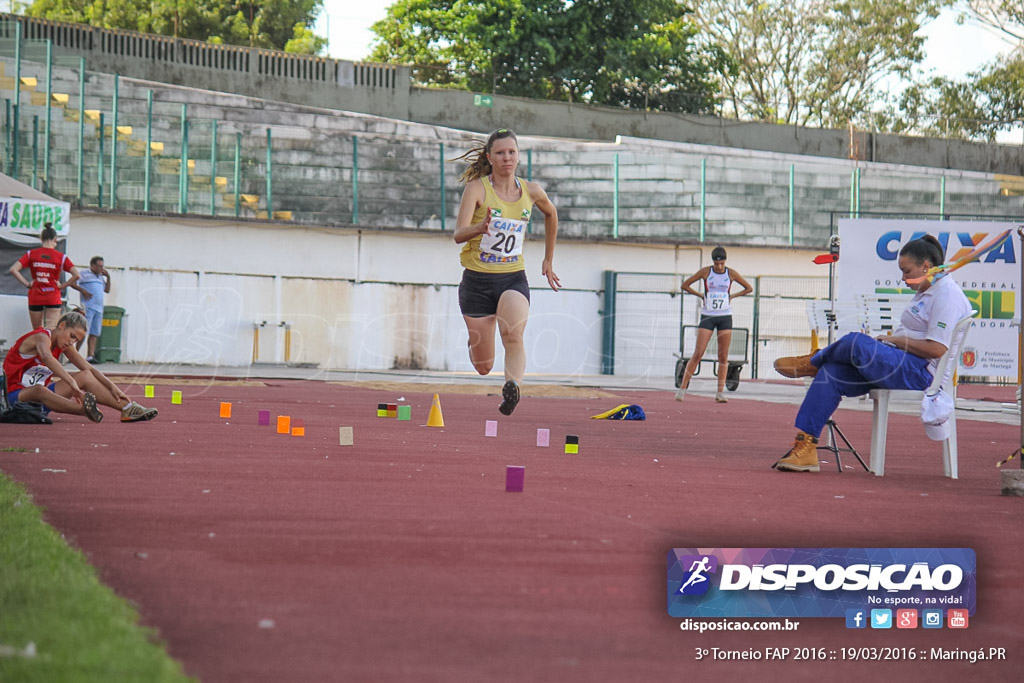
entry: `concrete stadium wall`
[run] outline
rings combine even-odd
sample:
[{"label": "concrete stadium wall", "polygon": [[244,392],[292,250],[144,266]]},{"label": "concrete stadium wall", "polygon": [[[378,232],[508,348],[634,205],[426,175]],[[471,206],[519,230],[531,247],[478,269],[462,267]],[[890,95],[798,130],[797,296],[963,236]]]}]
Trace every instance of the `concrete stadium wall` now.
[{"label": "concrete stadium wall", "polygon": [[[106,303],[126,308],[122,360],[156,365],[180,363],[243,367],[252,363],[254,321],[267,321],[260,338],[260,362],[283,361],[283,330],[276,325],[283,320],[292,324],[292,362],[315,363],[324,369],[372,370],[403,368],[473,373],[466,351],[466,332],[456,300],[460,272],[458,248],[447,234],[351,229],[321,229],[301,226],[130,216],[75,212],[67,252],[76,263],[87,263],[91,255],[103,255],[114,282]],[[561,375],[600,374],[604,270],[687,275],[709,261],[712,244],[700,247],[563,240],[558,243],[554,266],[566,289],[555,294],[539,274],[544,242],[537,237],[526,244],[525,256],[532,288],[532,312],[526,335],[530,372]],[[822,275],[805,250],[732,248],[729,263],[743,274]],[[28,329],[25,297],[0,295],[0,336],[11,341]],[[647,366],[632,364],[630,372],[670,378],[673,359],[657,357]],[[678,334],[677,317],[651,324],[670,337]]]},{"label": "concrete stadium wall", "polygon": [[527,134],[609,142],[619,135],[792,154],[950,169],[1024,176],[1024,157],[1021,146],[866,133],[856,133],[852,141],[848,131],[745,122],[729,119],[632,110],[492,95],[492,107],[474,107],[474,92],[412,86],[409,66],[370,64],[187,40],[0,14],[5,23],[0,38],[12,39],[13,21],[21,22],[25,40],[53,40],[57,55],[86,57],[88,70],[253,97],[376,115],[479,132],[506,126]]},{"label": "concrete stadium wall", "polygon": [[730,148],[873,162],[1018,175],[1024,175],[1024,146],[859,132],[854,133],[855,154],[851,155],[851,137],[849,131],[772,124],[714,117],[661,112],[644,112],[615,108],[495,95],[491,107],[474,107],[474,93],[413,86],[409,102],[409,120],[482,132],[505,126],[530,135],[593,140],[613,140],[619,135]]},{"label": "concrete stadium wall", "polygon": [[[265,219],[271,207],[277,219],[315,226],[452,230],[462,188],[458,177],[464,164],[448,163],[480,139],[464,130],[122,78],[119,82],[116,205],[122,212],[232,216],[237,208],[242,218]],[[539,180],[558,208],[561,234],[594,239],[618,237],[695,244],[705,239],[733,245],[820,248],[827,244],[835,213],[853,211],[855,177],[859,210],[865,214],[994,216],[1024,216],[1024,177],[872,162],[620,136],[610,143],[523,135],[520,173]],[[50,117],[52,125],[46,192],[81,208],[111,206],[110,127],[100,117],[112,122],[113,76],[88,72],[85,102],[68,103],[78,90],[78,73],[64,67],[53,70],[55,93],[63,96],[57,105],[46,107],[44,92],[23,93],[17,178],[39,184],[30,121]],[[181,154],[188,154],[188,202],[182,202]],[[272,131],[272,196],[267,178],[267,131]],[[150,139],[160,146],[149,160],[144,153]],[[237,180],[233,175],[235,139],[239,139]],[[182,137],[182,111],[188,112],[188,138]],[[22,73],[41,78],[40,70],[24,67]],[[103,198],[99,197],[101,165],[104,169]],[[10,60],[0,57],[0,69],[10,69]],[[154,112],[151,121],[147,111],[151,92]],[[0,78],[0,91],[14,81]]]}]

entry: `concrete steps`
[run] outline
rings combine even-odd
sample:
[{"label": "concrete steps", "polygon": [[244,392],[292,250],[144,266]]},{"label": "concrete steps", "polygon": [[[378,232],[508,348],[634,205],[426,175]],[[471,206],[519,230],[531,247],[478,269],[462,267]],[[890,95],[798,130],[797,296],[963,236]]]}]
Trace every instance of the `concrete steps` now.
[{"label": "concrete steps", "polygon": [[[143,210],[148,90],[153,90],[150,208],[154,211],[178,211],[182,104],[186,104],[189,123],[188,211],[209,216],[211,178],[214,184],[214,211],[219,215],[235,215],[234,159],[236,134],[241,133],[241,213],[253,217],[266,216],[266,129],[271,128],[274,219],[326,225],[346,225],[351,223],[354,185],[358,185],[359,225],[439,230],[443,171],[445,224],[451,230],[463,187],[457,178],[466,164],[452,161],[479,139],[462,131],[121,78],[118,91],[117,200],[120,209]],[[706,238],[740,244],[788,244],[791,203],[795,244],[818,247],[826,242],[832,214],[849,210],[852,161],[625,138],[613,144],[522,137],[520,176],[528,176],[527,164],[558,208],[562,235],[608,238],[615,222],[616,156],[618,160],[618,223],[620,236],[695,241],[699,236],[702,196]],[[860,162],[860,211],[935,214],[940,206],[942,175],[946,177],[945,211],[953,214],[1012,215],[1024,212],[1024,178]],[[56,67],[51,100],[40,96],[40,84],[23,89],[19,136],[19,179],[31,178],[31,116],[51,113],[50,193],[77,202],[78,150],[78,72]],[[84,131],[84,204],[98,205],[99,112],[104,112],[104,204],[109,204],[113,77],[88,73]],[[0,57],[0,97],[10,94],[9,60]],[[210,163],[213,120],[218,124],[216,171]],[[28,67],[24,74],[38,79],[40,74]],[[536,231],[544,229],[538,215]],[[794,181],[791,201],[790,168]]]}]

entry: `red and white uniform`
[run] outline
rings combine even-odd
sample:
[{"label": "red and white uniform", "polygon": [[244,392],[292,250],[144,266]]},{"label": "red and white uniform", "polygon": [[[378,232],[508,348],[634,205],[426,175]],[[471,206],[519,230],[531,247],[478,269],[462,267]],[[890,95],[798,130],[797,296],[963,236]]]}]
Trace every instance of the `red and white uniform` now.
[{"label": "red and white uniform", "polygon": [[717,273],[712,269],[704,280],[705,294],[703,305],[701,311],[701,316],[723,316],[732,314],[729,292],[732,282],[728,267],[723,273]]},{"label": "red and white uniform", "polygon": [[[46,386],[52,375],[52,370],[44,364],[41,357],[36,353],[26,355],[20,352],[20,348],[26,339],[34,334],[42,333],[51,338],[51,331],[41,327],[30,332],[19,338],[10,349],[3,362],[3,370],[6,377],[6,388],[8,393],[14,392],[30,386]],[[58,362],[64,349],[55,349],[51,347],[51,351]]]},{"label": "red and white uniform", "polygon": [[29,292],[29,306],[60,306],[62,302],[62,295],[59,287],[61,272],[70,272],[74,265],[66,255],[52,248],[41,247],[32,250],[23,255],[19,260],[22,267],[30,269],[32,277],[32,286]]}]

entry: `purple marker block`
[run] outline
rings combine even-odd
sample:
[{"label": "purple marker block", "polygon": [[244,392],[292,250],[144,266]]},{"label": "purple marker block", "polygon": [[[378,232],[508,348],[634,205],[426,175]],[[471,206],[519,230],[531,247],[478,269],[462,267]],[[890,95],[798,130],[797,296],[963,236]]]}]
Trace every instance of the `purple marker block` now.
[{"label": "purple marker block", "polygon": [[497,421],[491,420],[487,420],[485,424],[485,437],[497,437],[497,433],[498,425]]},{"label": "purple marker block", "polygon": [[270,422],[270,410],[259,410],[258,413],[258,426],[269,426]]},{"label": "purple marker block", "polygon": [[522,492],[524,485],[525,466],[515,466],[509,465],[506,469],[506,492]]},{"label": "purple marker block", "polygon": [[549,447],[550,438],[550,434],[549,429],[537,428],[537,441],[536,445],[539,447]]}]

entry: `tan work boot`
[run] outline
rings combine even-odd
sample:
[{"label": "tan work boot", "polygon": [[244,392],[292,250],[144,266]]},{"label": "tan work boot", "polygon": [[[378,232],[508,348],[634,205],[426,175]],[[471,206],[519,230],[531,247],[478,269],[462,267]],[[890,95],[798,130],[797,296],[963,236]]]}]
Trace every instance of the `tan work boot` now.
[{"label": "tan work boot", "polygon": [[819,472],[820,468],[817,453],[818,439],[798,430],[793,447],[787,454],[774,465],[775,469],[786,471],[796,471]]},{"label": "tan work boot", "polygon": [[774,368],[783,376],[792,378],[809,377],[815,376],[819,369],[811,363],[811,359],[815,353],[811,353],[802,356],[784,357],[777,359],[774,363]]}]

